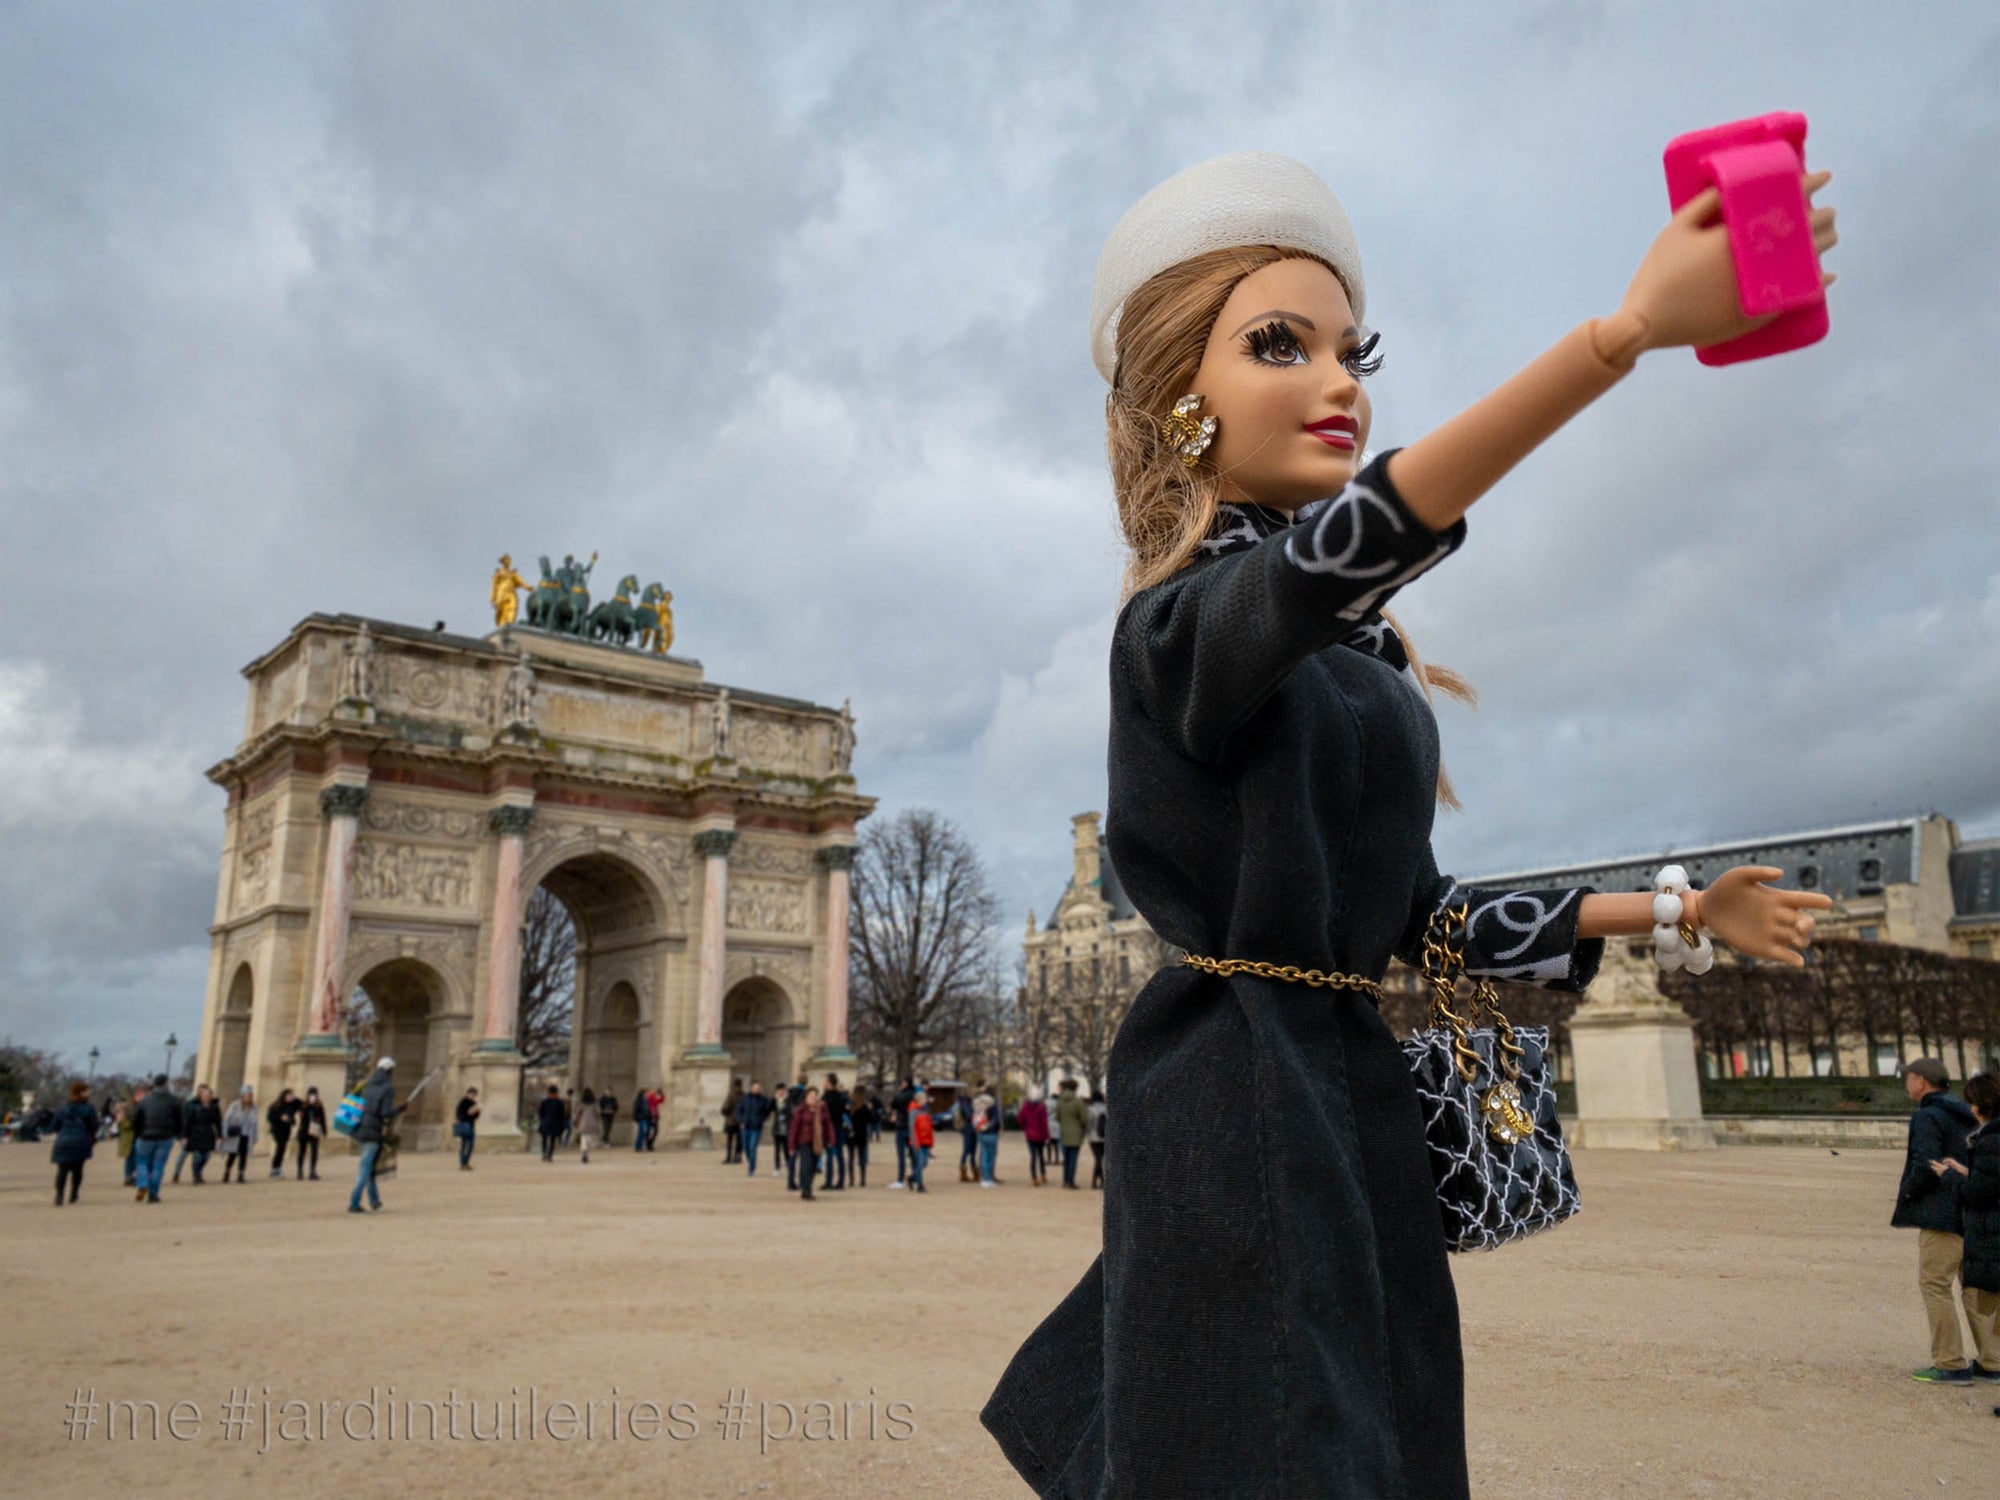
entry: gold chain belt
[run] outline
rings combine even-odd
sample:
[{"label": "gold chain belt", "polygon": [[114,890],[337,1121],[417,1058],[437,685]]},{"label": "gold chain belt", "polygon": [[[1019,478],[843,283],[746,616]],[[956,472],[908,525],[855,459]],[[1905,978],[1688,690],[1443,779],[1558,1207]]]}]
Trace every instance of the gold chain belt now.
[{"label": "gold chain belt", "polygon": [[1202,972],[1224,977],[1240,974],[1316,987],[1357,990],[1370,995],[1379,1003],[1384,999],[1383,987],[1379,982],[1343,973],[1327,973],[1314,969],[1302,969],[1292,965],[1281,966],[1266,962],[1231,959],[1216,959],[1190,954],[1182,956],[1181,963]]}]

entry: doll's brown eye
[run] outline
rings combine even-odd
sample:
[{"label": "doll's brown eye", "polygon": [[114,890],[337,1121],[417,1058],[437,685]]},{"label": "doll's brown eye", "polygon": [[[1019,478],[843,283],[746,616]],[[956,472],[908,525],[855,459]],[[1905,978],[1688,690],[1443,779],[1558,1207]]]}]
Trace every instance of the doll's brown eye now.
[{"label": "doll's brown eye", "polygon": [[1263,363],[1277,365],[1296,365],[1310,362],[1292,329],[1283,321],[1274,321],[1246,335],[1245,344],[1249,357]]},{"label": "doll's brown eye", "polygon": [[1341,356],[1341,365],[1358,378],[1370,376],[1380,371],[1383,362],[1382,357],[1376,352],[1381,340],[1380,332],[1372,333],[1354,348]]}]

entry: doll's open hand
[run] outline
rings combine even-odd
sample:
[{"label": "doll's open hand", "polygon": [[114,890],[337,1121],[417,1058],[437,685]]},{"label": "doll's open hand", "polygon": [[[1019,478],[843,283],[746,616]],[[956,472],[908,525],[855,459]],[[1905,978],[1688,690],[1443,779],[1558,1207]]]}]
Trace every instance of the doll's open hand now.
[{"label": "doll's open hand", "polygon": [[[1744,335],[1771,321],[1771,317],[1751,318],[1743,316],[1729,239],[1719,213],[1720,193],[1712,187],[1683,204],[1653,242],[1627,290],[1619,312],[1639,314],[1646,324],[1644,347],[1708,346]],[[1834,208],[1812,208],[1811,224],[1816,252],[1823,256],[1837,241]],[[1802,178],[1808,200],[1831,178],[1829,172],[1815,172]],[[1831,285],[1835,277],[1823,272],[1822,284]]]},{"label": "doll's open hand", "polygon": [[1810,911],[1831,907],[1832,899],[1822,893],[1779,889],[1764,883],[1781,878],[1784,872],[1775,867],[1749,866],[1730,868],[1698,896],[1699,922],[1740,954],[1803,967],[1802,950],[1809,945],[1815,923]]}]

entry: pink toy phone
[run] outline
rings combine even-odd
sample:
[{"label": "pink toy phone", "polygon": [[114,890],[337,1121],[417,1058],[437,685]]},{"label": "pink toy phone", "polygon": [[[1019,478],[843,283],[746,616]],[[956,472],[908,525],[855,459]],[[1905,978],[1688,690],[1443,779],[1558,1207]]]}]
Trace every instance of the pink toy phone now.
[{"label": "pink toy phone", "polygon": [[1736,267],[1741,305],[1747,317],[1779,313],[1773,322],[1746,336],[1695,350],[1701,364],[1718,366],[1774,355],[1817,342],[1826,336],[1830,325],[1810,223],[1810,210],[1801,186],[1807,121],[1801,113],[1773,113],[1679,136],[1665,148],[1664,163],[1671,207],[1677,209],[1711,185],[1720,188],[1722,215]]}]

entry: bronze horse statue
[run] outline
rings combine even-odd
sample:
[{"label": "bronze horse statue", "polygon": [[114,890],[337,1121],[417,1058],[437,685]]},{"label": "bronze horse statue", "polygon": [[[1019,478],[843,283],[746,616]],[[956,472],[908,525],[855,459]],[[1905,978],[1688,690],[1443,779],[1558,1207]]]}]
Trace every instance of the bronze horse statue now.
[{"label": "bronze horse statue", "polygon": [[594,640],[608,640],[619,646],[627,645],[641,627],[638,614],[631,602],[631,595],[639,586],[636,575],[627,575],[620,580],[612,599],[599,604],[591,611],[586,623],[584,633]]}]

